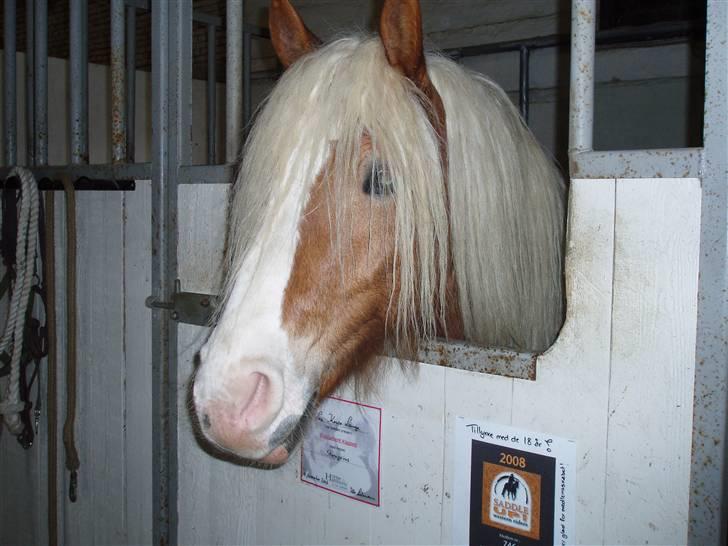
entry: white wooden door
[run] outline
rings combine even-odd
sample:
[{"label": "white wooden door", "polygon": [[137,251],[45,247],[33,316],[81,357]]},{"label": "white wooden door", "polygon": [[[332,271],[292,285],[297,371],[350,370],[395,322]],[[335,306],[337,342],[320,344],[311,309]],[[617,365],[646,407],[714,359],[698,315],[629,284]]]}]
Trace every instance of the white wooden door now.
[{"label": "white wooden door", "polygon": [[[180,544],[449,544],[452,531],[452,475],[457,462],[452,447],[454,418],[464,416],[551,433],[577,441],[577,473],[576,535],[568,541],[583,544],[686,543],[689,488],[700,212],[700,181],[695,179],[575,180],[571,183],[566,278],[568,305],[566,322],[555,345],[538,359],[537,380],[531,381],[480,374],[424,364],[414,365],[414,373],[403,373],[394,361],[378,395],[363,401],[383,408],[381,507],[371,507],[300,482],[300,460],[295,454],[285,467],[271,471],[249,469],[214,459],[200,449],[182,416],[179,425],[179,534]],[[223,217],[208,212],[222,209],[226,188],[222,186],[186,187],[180,195],[180,273],[185,290],[216,291],[219,279],[210,273],[222,250]],[[205,334],[200,328],[183,327],[180,332],[180,403],[184,402],[192,358]],[[344,388],[342,396],[353,399],[354,393]]]}]

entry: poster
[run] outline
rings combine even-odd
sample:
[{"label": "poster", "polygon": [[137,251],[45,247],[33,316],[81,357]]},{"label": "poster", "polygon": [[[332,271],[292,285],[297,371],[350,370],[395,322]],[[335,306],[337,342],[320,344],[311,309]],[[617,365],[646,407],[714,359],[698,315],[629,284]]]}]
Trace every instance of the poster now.
[{"label": "poster", "polygon": [[499,546],[545,546],[570,544],[574,532],[575,470],[575,442],[548,434],[529,431],[512,427],[458,417],[455,426],[455,462],[453,492],[453,543],[460,544]]},{"label": "poster", "polygon": [[380,468],[381,409],[351,401],[330,397],[322,402],[303,441],[302,454],[301,480],[306,483],[379,507]]}]

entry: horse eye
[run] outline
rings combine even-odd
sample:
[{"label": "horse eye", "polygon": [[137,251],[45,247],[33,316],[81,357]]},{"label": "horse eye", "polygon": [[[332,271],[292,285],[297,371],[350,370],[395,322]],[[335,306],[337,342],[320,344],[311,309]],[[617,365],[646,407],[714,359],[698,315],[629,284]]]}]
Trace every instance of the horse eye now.
[{"label": "horse eye", "polygon": [[390,195],[393,193],[393,187],[387,178],[381,167],[374,165],[368,172],[363,185],[363,192],[366,194],[377,197],[382,197]]}]

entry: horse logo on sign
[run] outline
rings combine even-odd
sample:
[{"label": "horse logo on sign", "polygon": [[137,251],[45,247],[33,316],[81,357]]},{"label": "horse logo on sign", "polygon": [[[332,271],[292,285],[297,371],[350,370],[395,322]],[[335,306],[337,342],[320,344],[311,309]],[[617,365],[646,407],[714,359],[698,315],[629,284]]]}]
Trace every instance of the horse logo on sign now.
[{"label": "horse logo on sign", "polygon": [[482,523],[505,530],[514,532],[522,536],[538,540],[540,533],[539,525],[540,515],[540,475],[484,461],[483,487]]}]

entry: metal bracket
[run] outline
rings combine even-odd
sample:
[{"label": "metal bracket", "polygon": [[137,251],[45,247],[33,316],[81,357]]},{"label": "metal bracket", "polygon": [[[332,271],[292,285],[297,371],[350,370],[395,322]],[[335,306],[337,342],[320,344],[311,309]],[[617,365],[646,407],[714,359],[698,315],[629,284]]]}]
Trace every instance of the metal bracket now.
[{"label": "metal bracket", "polygon": [[171,311],[170,318],[175,321],[182,323],[203,326],[209,326],[219,301],[218,295],[189,292],[182,292],[179,279],[175,281],[175,291],[172,295],[171,301],[162,301],[152,296],[148,297],[145,303],[148,308],[161,309],[165,309]]}]

